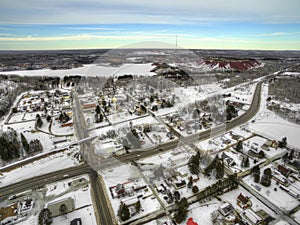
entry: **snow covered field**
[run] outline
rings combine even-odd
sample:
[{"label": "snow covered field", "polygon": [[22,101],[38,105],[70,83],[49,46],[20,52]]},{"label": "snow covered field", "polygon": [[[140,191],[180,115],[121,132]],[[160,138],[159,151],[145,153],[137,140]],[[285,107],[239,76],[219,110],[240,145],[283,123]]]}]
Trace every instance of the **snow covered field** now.
[{"label": "snow covered field", "polygon": [[267,109],[266,105],[266,101],[268,94],[268,86],[263,84],[262,98],[261,105],[258,113],[255,117],[255,122],[249,124],[249,128],[254,132],[264,135],[266,137],[273,139],[280,140],[284,137],[288,137],[287,138],[288,145],[299,148],[300,144],[299,133],[300,135],[300,125],[295,124],[288,121],[278,116],[273,112]]},{"label": "snow covered field", "polygon": [[29,70],[17,71],[1,72],[0,74],[6,74],[4,75],[13,74],[17,74],[23,76],[59,76],[61,77],[73,75],[94,76],[118,76],[126,74],[139,75],[154,75],[156,74],[150,71],[155,67],[150,63],[145,64],[123,64],[120,66],[115,66],[117,67],[110,66],[93,64],[85,65],[82,67],[70,69],[58,70],[42,69],[44,70]]}]

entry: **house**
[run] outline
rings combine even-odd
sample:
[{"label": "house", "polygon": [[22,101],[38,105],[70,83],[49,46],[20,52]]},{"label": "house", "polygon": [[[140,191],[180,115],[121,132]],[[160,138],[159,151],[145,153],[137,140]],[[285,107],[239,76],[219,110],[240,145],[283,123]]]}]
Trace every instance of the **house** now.
[{"label": "house", "polygon": [[194,222],[193,218],[189,218],[187,222],[186,221],[186,225],[198,225],[198,223]]},{"label": "house", "polygon": [[272,177],[276,182],[281,184],[287,187],[288,185],[289,187],[289,183],[285,176],[284,176],[280,173],[276,171],[275,172],[272,176]]},{"label": "house", "polygon": [[237,165],[236,164],[233,158],[232,158],[225,153],[223,152],[221,156],[223,159],[226,165],[231,166]]},{"label": "house", "polygon": [[3,208],[0,208],[0,224],[2,225],[11,223],[16,220],[18,219],[18,209],[19,203],[15,203]]},{"label": "house", "polygon": [[287,168],[282,165],[278,165],[278,170],[280,173],[286,177],[288,177],[291,173],[292,171],[291,170]]},{"label": "house", "polygon": [[82,225],[82,223],[81,218],[77,218],[73,220],[72,220],[70,224],[71,225]]},{"label": "house", "polygon": [[72,127],[73,125],[73,121],[72,121],[65,123],[61,124],[61,127]]},{"label": "house", "polygon": [[263,150],[259,150],[258,148],[252,147],[251,148],[248,152],[249,155],[259,158],[264,158],[265,156],[265,154]]},{"label": "house", "polygon": [[95,153],[98,155],[104,156],[117,155],[123,153],[124,148],[122,144],[118,144],[116,141],[112,140],[106,140],[108,141],[103,141],[95,145]]},{"label": "house", "polygon": [[262,220],[255,212],[250,209],[245,210],[242,214],[241,214],[243,218],[251,224],[262,224]]},{"label": "house", "polygon": [[199,181],[200,178],[199,177],[197,174],[192,174],[191,176],[193,180],[193,182],[195,182]]},{"label": "house", "polygon": [[67,206],[66,207],[65,213],[68,213],[74,210],[75,206],[74,203],[74,199],[73,199],[70,197],[62,199],[52,202],[51,202],[47,204],[47,208],[49,209],[52,214],[53,217],[58,216],[62,214],[61,210],[61,206],[63,205]]},{"label": "house", "polygon": [[260,147],[263,149],[268,151],[270,147],[275,148],[279,147],[278,146],[278,142],[275,140],[268,140]]},{"label": "house", "polygon": [[54,145],[66,142],[68,141],[66,137],[65,136],[63,137],[54,137],[52,140],[52,141]]},{"label": "house", "polygon": [[87,103],[83,104],[83,109],[89,109],[96,108],[96,103]]},{"label": "house", "polygon": [[252,203],[249,197],[248,196],[244,196],[241,192],[237,198],[237,205],[241,207],[242,209],[246,209],[252,206]]},{"label": "house", "polygon": [[226,217],[234,211],[234,210],[233,206],[229,203],[224,203],[226,204],[221,205],[218,210],[219,210],[220,213],[225,217]]}]

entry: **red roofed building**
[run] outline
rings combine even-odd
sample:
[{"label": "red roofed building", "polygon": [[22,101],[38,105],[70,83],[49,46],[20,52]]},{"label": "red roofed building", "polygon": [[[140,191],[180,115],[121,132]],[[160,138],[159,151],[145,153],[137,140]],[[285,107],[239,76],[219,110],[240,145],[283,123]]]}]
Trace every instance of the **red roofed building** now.
[{"label": "red roofed building", "polygon": [[189,218],[186,224],[187,225],[197,225],[199,224],[195,222],[194,223],[193,218]]},{"label": "red roofed building", "polygon": [[281,165],[278,165],[278,171],[283,175],[286,177],[288,177],[290,175],[291,171],[291,170]]},{"label": "red roofed building", "polygon": [[247,209],[247,208],[252,206],[252,203],[249,197],[248,196],[244,196],[241,192],[237,198],[237,206],[238,204],[241,208],[246,209]]}]

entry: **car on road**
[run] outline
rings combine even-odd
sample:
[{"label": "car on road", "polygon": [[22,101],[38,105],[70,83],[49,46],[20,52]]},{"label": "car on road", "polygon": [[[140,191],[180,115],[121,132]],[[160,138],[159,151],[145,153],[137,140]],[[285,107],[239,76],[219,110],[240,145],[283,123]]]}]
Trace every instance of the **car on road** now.
[{"label": "car on road", "polygon": [[17,198],[17,196],[15,195],[13,195],[8,198],[9,200],[13,200]]}]

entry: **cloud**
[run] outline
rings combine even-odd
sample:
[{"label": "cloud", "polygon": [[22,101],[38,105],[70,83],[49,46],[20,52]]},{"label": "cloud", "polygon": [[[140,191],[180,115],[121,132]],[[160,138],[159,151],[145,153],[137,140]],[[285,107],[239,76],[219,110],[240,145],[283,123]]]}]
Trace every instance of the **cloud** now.
[{"label": "cloud", "polygon": [[[82,34],[80,35],[70,35],[66,36],[66,35],[59,36],[37,37],[30,36],[18,37],[1,37],[0,35],[0,41],[21,42],[27,42],[46,41],[44,42],[53,41],[78,41],[97,40],[108,40],[106,39],[115,40],[144,40],[148,39],[149,40],[167,38],[174,38],[176,34],[168,34],[146,35],[120,35],[116,36],[112,35],[98,35]],[[186,37],[188,36],[187,34]]]},{"label": "cloud", "polygon": [[73,27],[64,27],[64,29],[75,30],[85,30],[100,31],[118,31],[122,30],[123,31],[127,29],[120,28],[104,27],[93,27],[79,26],[75,27],[75,26]]},{"label": "cloud", "polygon": [[0,33],[0,37],[14,37],[14,35],[12,34],[4,33]]},{"label": "cloud", "polygon": [[237,21],[254,21],[264,23],[300,23],[300,17],[299,12],[300,4],[300,0],[263,0],[225,0],[197,0],[199,1],[191,0],[162,0],[132,0],[128,1],[118,0],[112,0],[108,1],[100,0],[88,0],[84,1],[78,0],[57,0],[45,1],[33,0],[21,1],[1,0],[0,20],[3,23],[51,24],[88,24],[143,23],[147,24],[152,23],[178,24],[199,23],[207,23]]},{"label": "cloud", "polygon": [[285,36],[296,35],[300,34],[300,32],[275,32],[273,33],[268,33],[258,35],[260,36],[270,36],[268,37],[275,36]]}]

